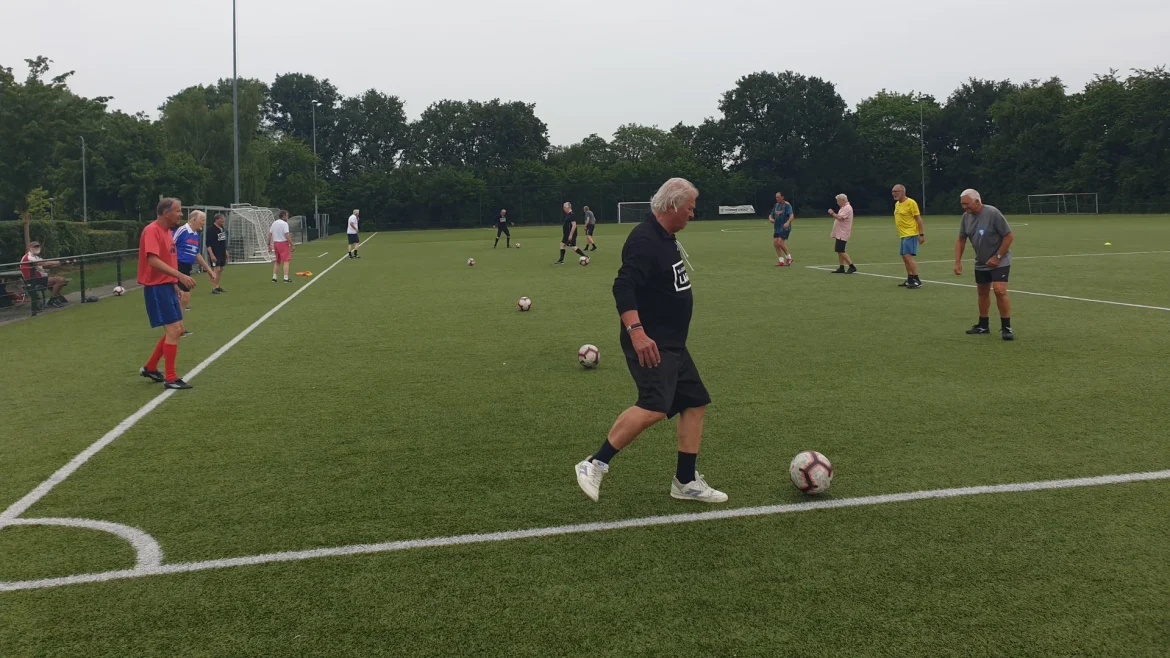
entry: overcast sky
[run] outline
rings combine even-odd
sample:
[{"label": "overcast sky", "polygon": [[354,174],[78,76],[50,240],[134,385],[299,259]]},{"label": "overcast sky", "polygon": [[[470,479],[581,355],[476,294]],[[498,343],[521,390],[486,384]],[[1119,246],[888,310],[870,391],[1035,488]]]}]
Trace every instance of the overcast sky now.
[{"label": "overcast sky", "polygon": [[[666,129],[681,121],[692,124],[717,113],[718,98],[742,75],[761,70],[791,70],[832,80],[850,106],[882,89],[931,93],[942,100],[967,77],[1021,80],[1059,76],[1075,92],[1096,73],[1170,64],[1170,1],[932,0],[851,0],[794,2],[750,0],[325,0],[238,0],[239,75],[269,82],[279,73],[302,72],[329,79],[347,96],[372,88],[403,98],[411,119],[439,99],[518,100],[535,103],[554,144],[569,144],[593,132],[608,137],[622,123],[656,124]],[[78,94],[113,96],[112,108],[154,114],[165,98],[183,88],[231,77],[231,0],[0,0],[0,64],[24,72],[23,59],[43,54],[55,61],[54,72],[77,71],[70,84]]]}]

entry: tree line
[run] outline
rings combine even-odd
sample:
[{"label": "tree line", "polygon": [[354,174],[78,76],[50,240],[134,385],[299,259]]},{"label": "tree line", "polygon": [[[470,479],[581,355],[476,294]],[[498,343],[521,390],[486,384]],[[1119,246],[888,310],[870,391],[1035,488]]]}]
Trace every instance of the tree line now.
[{"label": "tree line", "polygon": [[[346,97],[328,80],[301,73],[280,74],[269,84],[253,79],[239,80],[241,201],[312,215],[315,191],[322,210],[340,224],[354,207],[380,228],[481,225],[506,207],[519,223],[557,222],[561,201],[592,206],[604,222],[613,219],[617,202],[646,200],[660,182],[671,176],[686,176],[701,187],[699,216],[714,217],[718,205],[770,206],[773,193],[782,190],[801,214],[821,216],[838,192],[847,192],[859,213],[886,213],[893,207],[888,188],[900,181],[933,213],[956,213],[960,190],[973,186],[1002,208],[1020,211],[1028,193],[1097,192],[1104,210],[1170,211],[1170,72],[1159,69],[1100,74],[1081,91],[1070,94],[1059,78],[1022,82],[968,79],[943,102],[925,94],[884,90],[850,108],[831,81],[790,72],[757,72],[740,78],[718,101],[718,115],[693,126],[680,123],[668,129],[628,123],[606,138],[595,133],[572,145],[553,145],[534,105],[520,101],[439,100],[409,122],[401,98],[374,89]],[[108,97],[82,98],[69,89],[70,72],[50,75],[50,59],[28,59],[23,80],[9,67],[0,67],[0,219],[16,219],[32,195],[42,215],[45,197],[53,196],[56,217],[77,220],[82,214],[82,143],[85,139],[89,219],[150,219],[160,193],[197,204],[228,205],[233,199],[231,79],[181,90],[161,103],[157,118],[109,110]]]}]

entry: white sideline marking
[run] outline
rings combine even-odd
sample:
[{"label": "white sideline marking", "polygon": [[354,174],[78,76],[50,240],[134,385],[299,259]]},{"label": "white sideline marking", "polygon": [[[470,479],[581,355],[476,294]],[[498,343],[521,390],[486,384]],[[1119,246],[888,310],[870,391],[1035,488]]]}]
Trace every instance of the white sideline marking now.
[{"label": "white sideline marking", "polygon": [[625,529],[649,527],[717,520],[775,515],[816,510],[836,509],[894,503],[1001,493],[1013,493],[1095,486],[1170,479],[1170,469],[1161,471],[997,485],[977,486],[815,501],[694,513],[653,516],[615,521],[578,524],[479,534],[474,534],[283,552],[86,574],[37,580],[0,582],[0,592],[52,588],[77,584],[118,580],[330,557],[383,553],[426,548],[436,548]]},{"label": "white sideline marking", "polygon": [[[1114,252],[1091,253],[1033,256],[1012,256],[1012,260],[1041,259],[1070,258],[1112,256],[1145,255],[1152,254],[1169,254],[1170,250],[1154,251]],[[904,261],[898,261],[894,262],[868,263],[856,264],[857,267],[871,266],[894,265],[902,265]],[[944,260],[917,260],[916,263],[921,264],[929,264],[952,263],[954,262],[953,258]],[[815,267],[837,267],[834,265],[814,266]]]},{"label": "white sideline marking", "polygon": [[139,529],[121,524],[97,520],[76,518],[28,518],[11,520],[5,525],[44,526],[73,527],[107,532],[115,535],[130,543],[136,553],[136,570],[160,567],[162,563],[163,552],[157,541],[149,534]]},{"label": "white sideline marking", "polygon": [[[166,389],[91,445],[54,473],[31,492],[7,508],[0,516],[0,529],[19,517],[33,505],[75,472],[91,458],[123,434],[172,395],[176,390]],[[346,258],[342,257],[318,275],[311,279],[208,357],[184,376],[191,380],[273,315]],[[362,242],[363,245],[378,234],[376,232]]]},{"label": "white sideline marking", "polygon": [[328,252],[324,252],[316,257],[316,258],[320,258],[326,255],[328,255]]},{"label": "white sideline marking", "polygon": [[[1008,293],[1085,302],[1162,311],[1170,311],[1170,307],[1164,307],[1120,302],[1108,300],[1102,300],[1044,293],[1025,291],[1011,288]],[[933,280],[921,279],[922,282],[949,286],[969,288],[977,288],[977,285]],[[856,272],[852,275],[860,275],[898,280],[903,280],[905,276],[886,275],[864,272]],[[809,269],[824,271],[831,271],[831,267],[823,266],[805,266]]]}]

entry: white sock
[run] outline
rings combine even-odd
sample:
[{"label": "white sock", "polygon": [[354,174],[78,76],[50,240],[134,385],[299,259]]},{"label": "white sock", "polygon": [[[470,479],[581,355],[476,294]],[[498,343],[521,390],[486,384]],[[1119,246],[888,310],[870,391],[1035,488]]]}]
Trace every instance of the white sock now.
[{"label": "white sock", "polygon": [[786,255],[786,260],[791,261],[792,259],[792,257],[790,253]]}]

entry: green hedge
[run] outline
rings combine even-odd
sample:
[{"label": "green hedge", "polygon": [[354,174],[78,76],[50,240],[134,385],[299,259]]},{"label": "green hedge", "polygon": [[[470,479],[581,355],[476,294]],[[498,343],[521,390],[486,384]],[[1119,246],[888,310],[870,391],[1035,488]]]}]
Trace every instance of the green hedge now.
[{"label": "green hedge", "polygon": [[[42,254],[47,258],[126,249],[137,245],[137,240],[131,241],[131,232],[119,222],[118,230],[93,230],[94,226],[81,222],[53,221],[35,221],[30,224],[30,238],[42,244]],[[19,261],[25,253],[23,225],[20,221],[1,221],[0,226],[0,263],[11,263]]]},{"label": "green hedge", "polygon": [[[147,224],[132,220],[100,220],[96,221],[91,221],[87,224],[91,230],[100,231],[119,231],[124,233],[127,239],[127,243],[130,247],[137,246],[142,232],[142,231]],[[99,251],[92,248],[90,251]]]}]

